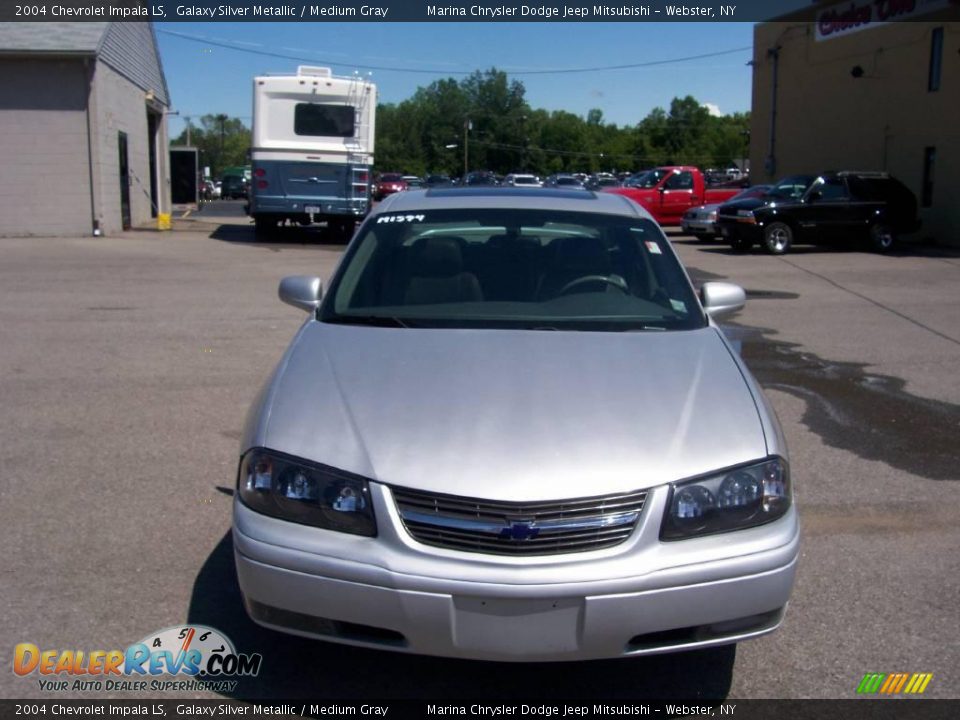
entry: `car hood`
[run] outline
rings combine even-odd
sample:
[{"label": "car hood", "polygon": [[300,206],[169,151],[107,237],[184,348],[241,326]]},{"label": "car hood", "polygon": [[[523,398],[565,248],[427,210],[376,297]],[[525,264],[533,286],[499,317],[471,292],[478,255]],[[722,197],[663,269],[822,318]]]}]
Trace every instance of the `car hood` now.
[{"label": "car hood", "polygon": [[507,330],[441,330],[347,326],[310,321],[302,328],[248,422],[245,447],[260,445],[363,475],[373,480],[419,490],[510,501],[542,500],[599,495],[642,489],[764,457],[766,446],[757,407],[740,369],[715,327],[692,331],[603,333]]},{"label": "car hood", "polygon": [[711,204],[696,207],[687,211],[686,216],[693,217],[707,216],[712,212],[717,211],[720,206],[719,202]]},{"label": "car hood", "polygon": [[754,210],[772,203],[774,201],[763,198],[747,198],[739,200],[725,203],[719,206],[718,214],[735,214],[740,210]]}]

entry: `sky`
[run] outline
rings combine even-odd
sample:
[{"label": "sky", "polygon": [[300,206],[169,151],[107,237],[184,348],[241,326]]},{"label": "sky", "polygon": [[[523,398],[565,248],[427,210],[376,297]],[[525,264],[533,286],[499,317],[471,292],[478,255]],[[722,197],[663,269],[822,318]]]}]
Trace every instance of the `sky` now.
[{"label": "sky", "polygon": [[[250,123],[252,77],[265,73],[295,73],[298,63],[332,67],[334,75],[368,74],[377,85],[380,103],[398,103],[435,80],[450,77],[461,78],[475,70],[496,67],[524,84],[527,102],[534,108],[568,111],[584,117],[591,108],[601,108],[605,122],[634,126],[656,107],[668,108],[673,97],[692,96],[721,114],[750,110],[752,23],[266,23],[155,23],[162,60],[172,100],[171,137],[175,137],[184,129],[186,117],[223,113]],[[642,68],[526,75],[521,71],[606,67],[665,60],[737,50],[713,57]],[[257,53],[298,56],[302,61]],[[224,45],[254,52],[239,52]]]}]

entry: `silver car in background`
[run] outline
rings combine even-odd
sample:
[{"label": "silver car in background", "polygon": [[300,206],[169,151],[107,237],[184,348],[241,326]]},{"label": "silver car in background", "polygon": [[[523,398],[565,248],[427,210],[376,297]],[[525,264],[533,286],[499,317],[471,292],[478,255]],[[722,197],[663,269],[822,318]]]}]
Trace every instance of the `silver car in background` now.
[{"label": "silver car in background", "polygon": [[756,185],[745,189],[723,203],[713,203],[692,208],[685,212],[681,220],[681,229],[686,234],[691,234],[701,239],[710,240],[720,235],[720,229],[717,218],[719,208],[722,204],[735,202],[743,200],[763,198],[773,186],[769,185]]},{"label": "silver car in background", "polygon": [[506,175],[502,182],[502,186],[513,187],[542,187],[542,182],[539,177],[531,174],[525,174],[515,173]]},{"label": "silver car in background", "polygon": [[250,410],[242,440],[233,528],[237,573],[247,611],[256,622],[281,631],[362,646],[434,655],[500,661],[560,661],[640,655],[731,643],[769,633],[781,624],[793,584],[800,540],[785,443],[771,406],[714,319],[743,307],[744,291],[729,283],[704,283],[698,297],[666,237],[645,210],[623,196],[559,189],[482,188],[414,191],[392,195],[369,215],[348,248],[325,295],[316,276],[284,278],[279,296],[309,315]]}]

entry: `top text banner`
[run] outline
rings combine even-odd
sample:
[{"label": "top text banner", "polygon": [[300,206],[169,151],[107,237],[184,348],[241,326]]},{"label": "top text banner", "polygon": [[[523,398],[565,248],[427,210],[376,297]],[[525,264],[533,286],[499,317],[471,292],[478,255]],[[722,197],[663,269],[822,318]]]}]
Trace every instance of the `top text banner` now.
[{"label": "top text banner", "polygon": [[[748,22],[769,20],[800,10],[814,19],[818,5],[808,0],[699,0],[695,2],[632,2],[619,0],[569,1],[433,2],[422,0],[313,1],[293,0],[194,0],[190,2],[179,0],[1,0],[0,5],[0,22],[90,21],[225,22],[593,22]],[[899,8],[925,0],[858,0],[862,2]],[[942,0],[958,8],[954,0]]]}]

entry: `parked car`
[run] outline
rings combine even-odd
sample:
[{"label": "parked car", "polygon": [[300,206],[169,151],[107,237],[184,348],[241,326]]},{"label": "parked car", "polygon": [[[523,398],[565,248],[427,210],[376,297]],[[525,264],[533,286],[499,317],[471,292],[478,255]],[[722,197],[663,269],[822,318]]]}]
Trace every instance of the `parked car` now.
[{"label": "parked car", "polygon": [[[681,227],[684,233],[691,234],[701,239],[712,239],[721,233],[717,222],[718,210],[721,206],[718,202],[712,204],[693,208],[684,213],[681,223]],[[736,202],[740,200],[757,199],[762,199],[773,186],[769,185],[756,185],[742,191],[733,197],[729,202]]]},{"label": "parked car", "polygon": [[442,174],[428,174],[424,181],[424,186],[429,188],[438,187],[448,187],[454,184],[449,176]]},{"label": "parked car", "polygon": [[[825,173],[816,178],[800,199],[768,204],[752,210],[741,210],[737,212],[736,235],[731,244],[736,250],[745,251],[758,241],[770,254],[783,255],[798,243],[840,242],[845,244],[864,241],[876,252],[886,252],[893,248],[901,234],[912,232],[920,227],[916,197],[903,183],[884,172],[842,171]],[[729,227],[724,221],[720,227]]]},{"label": "parked car", "polygon": [[388,195],[406,190],[407,186],[401,173],[381,173],[374,183],[373,196],[374,200],[380,201],[387,197]]},{"label": "parked car", "polygon": [[467,186],[498,186],[499,183],[496,177],[492,172],[484,171],[474,171],[469,173],[464,177],[462,185]]},{"label": "parked car", "polygon": [[620,187],[620,182],[614,175],[607,173],[599,173],[590,176],[585,183],[585,188],[592,190],[598,190],[613,187]]},{"label": "parked car", "polygon": [[409,190],[414,189],[419,189],[424,187],[424,182],[420,177],[411,175],[404,175],[402,179],[406,185],[405,189]]},{"label": "parked car", "polygon": [[802,197],[817,177],[813,175],[801,174],[784,177],[772,186],[764,195],[756,197],[744,197],[736,196],[718,207],[716,221],[717,231],[722,237],[735,251],[746,251],[754,244],[753,229],[749,228],[741,235],[740,227],[753,224],[753,210],[768,204],[797,201]]},{"label": "parked car", "polygon": [[620,197],[569,190],[468,188],[394,193],[371,212],[351,242],[325,296],[319,277],[292,276],[280,282],[280,299],[308,312],[304,323],[252,406],[243,432],[233,509],[234,559],[245,608],[256,623],[293,634],[394,651],[497,661],[550,661],[621,657],[733,643],[770,633],[781,624],[793,583],[800,542],[784,438],[768,402],[715,321],[745,304],[742,287],[709,281],[696,294],[670,243],[646,210]]},{"label": "parked car", "polygon": [[583,189],[584,185],[579,179],[572,175],[566,174],[555,174],[550,176],[544,181],[543,186],[553,188],[575,189],[578,188]]},{"label": "parked car", "polygon": [[221,183],[221,194],[224,199],[245,199],[248,195],[248,185],[246,181],[242,176],[234,175],[227,175],[222,178]]},{"label": "parked car", "polygon": [[531,174],[515,173],[504,177],[501,185],[513,187],[541,187],[543,182],[536,176]]},{"label": "parked car", "polygon": [[706,204],[721,203],[727,201],[739,192],[739,188],[707,188],[704,176],[698,168],[689,166],[666,166],[647,171],[641,175],[631,177],[620,188],[608,188],[603,191],[626,196],[646,208],[658,222],[665,225],[679,225],[685,212],[691,208]]}]

